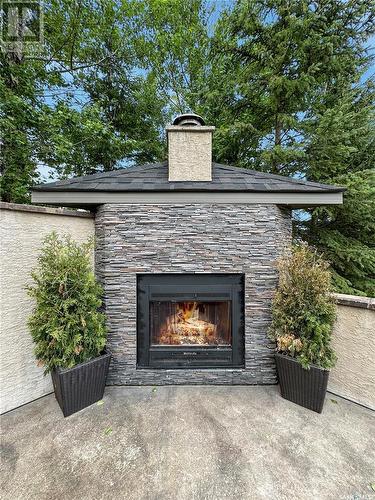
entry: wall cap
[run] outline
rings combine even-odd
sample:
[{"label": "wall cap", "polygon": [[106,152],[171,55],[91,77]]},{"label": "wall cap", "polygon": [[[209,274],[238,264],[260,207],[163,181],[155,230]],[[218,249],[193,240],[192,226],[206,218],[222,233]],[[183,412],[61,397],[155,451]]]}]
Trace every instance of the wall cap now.
[{"label": "wall cap", "polygon": [[198,126],[178,125],[168,125],[165,130],[169,133],[172,132],[190,132],[197,133],[212,132],[216,129],[215,128],[214,126]]},{"label": "wall cap", "polygon": [[58,215],[78,217],[87,218],[94,218],[94,214],[88,211],[84,210],[78,210],[66,208],[49,207],[24,204],[20,204],[4,202],[0,202],[0,209],[26,212],[37,213],[42,213],[54,215]]},{"label": "wall cap", "polygon": [[345,294],[334,294],[338,305],[342,305],[352,307],[362,308],[371,310],[375,310],[375,298],[361,296],[357,296]]}]

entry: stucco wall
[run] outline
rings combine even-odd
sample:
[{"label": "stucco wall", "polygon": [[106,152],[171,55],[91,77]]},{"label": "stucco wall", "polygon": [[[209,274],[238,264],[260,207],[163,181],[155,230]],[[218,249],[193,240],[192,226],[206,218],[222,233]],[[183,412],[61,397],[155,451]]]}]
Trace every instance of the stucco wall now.
[{"label": "stucco wall", "polygon": [[375,409],[375,362],[374,358],[375,348],[375,299],[338,295],[337,318],[333,333],[333,345],[338,357],[336,367],[331,370],[329,381],[328,390],[336,394],[369,407]]},{"label": "stucco wall", "polygon": [[169,181],[211,181],[212,177],[212,134],[214,127],[198,126],[200,127],[178,126],[171,126],[167,128],[168,134],[168,159]]},{"label": "stucco wall", "polygon": [[54,230],[61,234],[68,233],[78,241],[83,241],[94,234],[94,221],[91,214],[84,214],[65,210],[40,207],[33,207],[1,203],[0,208],[0,274],[1,278],[0,305],[1,320],[0,325],[0,380],[1,394],[0,413],[10,410],[53,391],[50,376],[44,377],[43,370],[37,367],[33,353],[33,346],[27,327],[27,320],[32,310],[33,303],[26,293],[25,287],[30,281],[30,271],[35,267],[42,240],[47,234]]}]

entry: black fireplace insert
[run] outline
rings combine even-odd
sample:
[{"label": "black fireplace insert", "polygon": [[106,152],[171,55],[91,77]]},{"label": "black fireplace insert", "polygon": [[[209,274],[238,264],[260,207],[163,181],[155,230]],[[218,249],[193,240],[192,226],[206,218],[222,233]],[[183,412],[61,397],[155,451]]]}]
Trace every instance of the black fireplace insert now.
[{"label": "black fireplace insert", "polygon": [[137,276],[137,367],[166,369],[179,368],[216,368],[243,367],[244,363],[244,276],[240,274],[145,274]]}]

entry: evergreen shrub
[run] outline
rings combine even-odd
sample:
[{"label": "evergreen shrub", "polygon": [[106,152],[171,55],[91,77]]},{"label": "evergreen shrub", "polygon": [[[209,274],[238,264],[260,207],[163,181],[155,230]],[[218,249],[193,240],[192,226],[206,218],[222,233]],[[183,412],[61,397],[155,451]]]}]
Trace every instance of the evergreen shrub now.
[{"label": "evergreen shrub", "polygon": [[60,237],[54,232],[45,238],[37,267],[31,274],[34,284],[28,287],[28,293],[36,302],[33,313],[29,320],[29,327],[35,346],[35,353],[39,366],[44,366],[45,374],[58,367],[69,368],[98,356],[102,353],[106,343],[105,315],[97,310],[101,305],[102,288],[96,280],[91,264],[92,239],[80,245],[69,236]]},{"label": "evergreen shrub", "polygon": [[301,244],[292,248],[290,255],[281,258],[278,263],[279,277],[279,282],[272,306],[272,322],[270,330],[270,336],[276,343],[277,352],[296,358],[304,368],[309,368],[311,364],[327,369],[334,366],[336,358],[335,354],[330,345],[333,325],[335,318],[335,301],[332,293],[331,276],[328,263],[322,259],[320,255],[305,244]]}]

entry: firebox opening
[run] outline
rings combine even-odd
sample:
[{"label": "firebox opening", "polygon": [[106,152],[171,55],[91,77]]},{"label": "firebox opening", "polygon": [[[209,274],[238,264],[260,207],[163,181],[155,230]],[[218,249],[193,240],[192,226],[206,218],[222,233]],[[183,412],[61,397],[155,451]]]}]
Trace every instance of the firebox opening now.
[{"label": "firebox opening", "polygon": [[200,302],[196,301],[176,302],[166,301],[168,302],[152,301],[150,307],[151,345],[170,345],[177,346],[181,345],[214,346],[227,346],[231,345],[231,314],[230,301],[212,302]]}]

